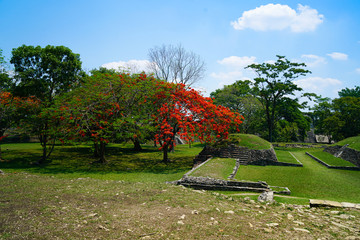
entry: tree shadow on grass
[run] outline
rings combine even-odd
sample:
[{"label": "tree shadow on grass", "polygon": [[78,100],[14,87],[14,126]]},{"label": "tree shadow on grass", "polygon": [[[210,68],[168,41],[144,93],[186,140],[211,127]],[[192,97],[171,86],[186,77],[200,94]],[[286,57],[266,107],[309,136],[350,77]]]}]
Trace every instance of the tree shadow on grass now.
[{"label": "tree shadow on grass", "polygon": [[41,150],[25,151],[21,151],[13,150],[7,154],[6,159],[9,160],[0,163],[0,168],[9,169],[23,169],[30,172],[47,174],[74,173],[86,174],[91,173],[133,173],[140,172],[160,174],[180,173],[191,169],[193,156],[189,153],[182,153],[178,154],[174,153],[170,153],[171,162],[166,164],[162,162],[162,153],[156,148],[149,146],[145,146],[142,151],[136,151],[131,147],[126,147],[108,146],[107,151],[106,158],[109,162],[105,164],[98,163],[94,163],[97,159],[93,157],[93,152],[90,146],[57,146],[49,159],[51,160],[39,166],[31,164],[37,161],[41,155]]}]

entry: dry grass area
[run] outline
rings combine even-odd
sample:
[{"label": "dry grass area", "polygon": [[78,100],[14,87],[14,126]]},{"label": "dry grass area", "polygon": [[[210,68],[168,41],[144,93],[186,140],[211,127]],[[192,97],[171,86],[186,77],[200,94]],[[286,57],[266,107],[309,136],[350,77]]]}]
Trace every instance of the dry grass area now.
[{"label": "dry grass area", "polygon": [[241,198],[229,197],[216,193],[194,190],[162,183],[139,183],[110,180],[101,180],[88,178],[72,179],[65,179],[56,177],[23,173],[6,173],[0,176],[0,239],[360,239],[360,210],[332,209],[311,209],[305,206],[278,204],[261,204],[252,200]]}]

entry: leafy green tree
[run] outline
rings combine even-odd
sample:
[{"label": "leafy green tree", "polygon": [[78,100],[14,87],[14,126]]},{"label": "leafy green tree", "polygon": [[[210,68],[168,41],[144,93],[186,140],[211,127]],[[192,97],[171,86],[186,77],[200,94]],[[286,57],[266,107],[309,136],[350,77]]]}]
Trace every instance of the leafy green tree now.
[{"label": "leafy green tree", "polygon": [[317,103],[313,108],[312,118],[316,133],[321,134],[327,135],[330,141],[332,139],[337,141],[347,137],[356,136],[360,134],[360,98],[351,96],[334,99],[331,102],[329,98],[317,98]]},{"label": "leafy green tree", "polygon": [[41,100],[46,105],[51,105],[54,97],[62,93],[69,91],[80,81],[83,74],[81,67],[80,55],[72,52],[69,48],[62,46],[51,46],[49,45],[44,48],[37,46],[29,46],[24,45],[12,50],[12,57],[10,61],[14,66],[16,75],[15,77],[17,81],[16,94],[22,96],[34,96]]},{"label": "leafy green tree", "polygon": [[[15,66],[15,72],[16,86],[13,94],[25,97],[34,96],[40,100],[43,109],[51,107],[56,96],[69,91],[78,85],[83,75],[81,68],[81,63],[79,54],[73,53],[69,48],[62,46],[47,46],[43,48],[39,46],[29,46],[24,45],[12,50],[12,57],[10,61]],[[50,155],[55,144],[55,137],[49,134],[50,124],[50,120],[45,113],[32,123],[34,134],[38,135],[43,149],[43,153],[41,158],[38,163],[44,163]]]},{"label": "leafy green tree", "polygon": [[[279,121],[282,121],[282,124],[278,125],[281,129],[275,129],[275,135],[277,142],[279,139],[284,132],[290,133],[289,129],[291,129],[291,137],[287,136],[287,142],[292,141],[304,141],[307,133],[310,129],[311,119],[307,116],[300,110],[305,107],[299,103],[297,98],[293,99],[285,97],[282,100],[279,105],[279,109],[277,115]],[[287,128],[287,130],[282,130],[283,127]]]},{"label": "leafy green tree", "polygon": [[2,53],[2,49],[0,49],[0,91],[9,91],[12,89],[13,85],[12,79],[11,78],[8,73],[7,68],[7,63]]},{"label": "leafy green tree", "polygon": [[356,97],[340,97],[342,98],[334,99],[333,102],[333,108],[335,112],[338,119],[343,122],[342,126],[343,126],[338,134],[339,136],[343,136],[345,138],[356,136],[360,134],[360,98]]},{"label": "leafy green tree", "polygon": [[154,138],[155,132],[152,119],[156,112],[154,101],[151,97],[157,89],[158,80],[144,74],[134,74],[130,75],[126,73],[116,74],[106,74],[98,72],[93,72],[94,74],[84,79],[82,86],[68,93],[57,99],[55,109],[51,115],[61,123],[55,131],[60,135],[60,141],[67,142],[85,142],[90,141],[94,143],[94,155],[98,158],[100,163],[106,163],[106,147],[109,142],[122,142],[132,140],[137,151],[141,149],[140,143],[149,138]]},{"label": "leafy green tree", "polygon": [[353,89],[351,89],[347,88],[343,89],[340,91],[338,93],[340,97],[358,97],[359,99],[360,95],[360,86],[357,86]]},{"label": "leafy green tree", "polygon": [[285,120],[280,120],[277,122],[277,126],[278,125],[276,129],[277,131],[277,135],[276,140],[280,142],[293,142],[298,140],[298,135],[299,129],[296,123],[294,122],[289,122]]},{"label": "leafy green tree", "polygon": [[[10,128],[19,127],[20,121],[31,114],[38,109],[39,105],[39,101],[33,98],[26,98],[14,97],[10,92],[0,91],[0,141],[8,135],[4,135]],[[0,149],[0,160],[1,158],[1,147]]]},{"label": "leafy green tree", "polygon": [[315,131],[316,134],[320,134],[327,135],[330,140],[331,133],[327,130],[327,126],[324,124],[324,120],[328,117],[332,115],[333,115],[333,106],[330,98],[322,98],[320,95],[315,101],[316,103],[312,109],[312,112],[310,113]]},{"label": "leafy green tree", "polygon": [[255,93],[265,109],[265,114],[268,132],[268,139],[272,142],[275,128],[278,120],[277,114],[279,110],[280,104],[286,96],[294,95],[296,91],[301,91],[302,89],[292,82],[299,76],[304,76],[311,72],[302,68],[307,66],[303,63],[295,63],[291,62],[284,57],[278,55],[275,63],[252,64],[246,67],[255,71],[257,76],[254,80],[254,87]]},{"label": "leafy green tree", "polygon": [[241,131],[245,133],[251,133],[253,134],[262,132],[263,124],[264,124],[263,117],[264,113],[263,108],[260,102],[257,98],[252,95],[253,91],[251,81],[247,80],[243,81],[240,80],[230,85],[225,85],[222,89],[218,89],[210,94],[210,97],[214,99],[214,103],[217,105],[221,105],[239,113],[244,116],[244,120],[240,127]]},{"label": "leafy green tree", "polygon": [[338,141],[343,139],[344,137],[342,131],[345,125],[345,123],[341,118],[340,114],[337,112],[333,114],[332,114],[325,118],[323,122],[324,130],[324,134],[328,136],[329,142],[330,144],[332,141],[333,140]]}]

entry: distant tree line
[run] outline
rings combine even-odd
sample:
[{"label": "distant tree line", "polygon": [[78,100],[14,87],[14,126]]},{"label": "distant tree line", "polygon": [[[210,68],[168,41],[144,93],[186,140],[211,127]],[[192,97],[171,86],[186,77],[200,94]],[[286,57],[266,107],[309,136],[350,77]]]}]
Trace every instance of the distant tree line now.
[{"label": "distant tree line", "polygon": [[320,134],[326,135],[329,137],[329,141],[333,140],[338,141],[349,137],[356,136],[360,135],[360,87],[356,85],[356,87],[352,89],[346,88],[338,92],[340,98],[333,99],[318,97],[315,105],[312,109],[313,111],[308,114],[312,119],[313,124],[315,129],[315,133]]},{"label": "distant tree line", "polygon": [[[277,56],[277,61],[273,63],[252,64],[246,68],[254,70],[257,76],[252,81],[248,80],[237,81],[233,84],[224,86],[222,89],[218,89],[210,94],[216,104],[222,105],[227,107],[242,114],[245,118],[241,127],[241,132],[248,133],[257,134],[270,141],[286,142],[305,141],[308,132],[312,127],[316,134],[326,135],[329,137],[329,141],[333,140],[338,141],[348,137],[360,135],[360,86],[353,89],[345,88],[338,93],[340,97],[332,100],[328,98],[323,98],[312,93],[303,93],[301,88],[292,81],[296,78],[311,73],[304,68],[306,64],[300,63],[292,63],[283,56]],[[299,97],[305,97],[316,102],[309,112],[307,102],[300,103]]]}]

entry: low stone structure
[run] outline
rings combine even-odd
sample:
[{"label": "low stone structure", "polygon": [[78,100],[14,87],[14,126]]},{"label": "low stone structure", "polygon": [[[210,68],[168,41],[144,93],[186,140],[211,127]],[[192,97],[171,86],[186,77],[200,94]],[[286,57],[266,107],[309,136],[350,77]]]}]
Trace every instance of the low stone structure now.
[{"label": "low stone structure", "polygon": [[227,146],[221,146],[217,147],[211,146],[205,146],[203,150],[196,156],[193,162],[194,167],[200,164],[208,159],[212,157],[229,158],[235,158],[240,165],[257,165],[264,166],[268,165],[285,166],[291,166],[302,167],[302,164],[296,164],[279,162],[276,156],[276,154],[273,148],[261,150],[257,150],[249,149],[245,147],[238,146],[231,144]]},{"label": "low stone structure", "polygon": [[178,185],[182,185],[186,187],[190,187],[196,189],[212,190],[233,191],[248,191],[259,192],[270,191],[270,188],[266,182],[260,182],[262,181],[257,182],[239,181],[228,181],[219,179],[215,179],[207,177],[196,177],[184,175],[184,177],[175,183]]},{"label": "low stone structure", "polygon": [[325,200],[310,199],[310,207],[328,207],[345,208],[355,208],[360,210],[360,204],[344,202],[340,202]]},{"label": "low stone structure", "polygon": [[333,155],[341,158],[352,163],[357,166],[360,167],[360,152],[353,149],[349,148],[345,145],[346,146],[341,146],[338,145],[334,146],[330,146],[324,149],[324,151],[329,153]]},{"label": "low stone structure", "polygon": [[351,170],[360,171],[360,168],[358,167],[342,166],[332,166],[324,162],[318,158],[307,152],[306,151],[306,155],[310,156],[313,159],[324,166],[328,168],[334,169],[347,170]]}]

